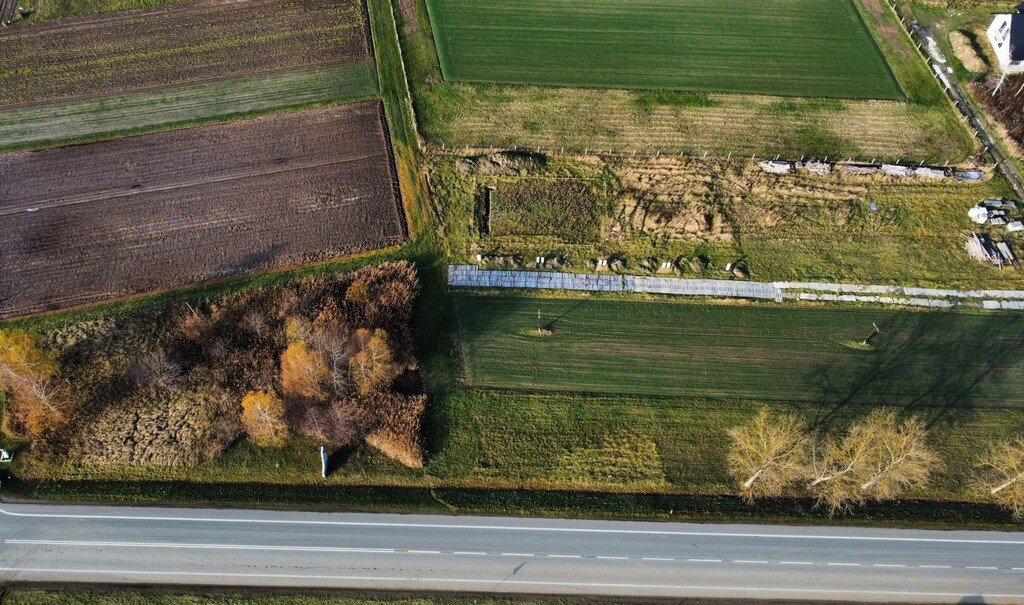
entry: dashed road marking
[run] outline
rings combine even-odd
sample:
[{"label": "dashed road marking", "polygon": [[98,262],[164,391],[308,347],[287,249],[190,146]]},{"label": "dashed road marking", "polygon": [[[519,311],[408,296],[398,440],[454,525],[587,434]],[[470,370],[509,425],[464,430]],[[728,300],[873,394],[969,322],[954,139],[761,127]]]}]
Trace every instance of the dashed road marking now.
[{"label": "dashed road marking", "polygon": [[880,568],[931,570],[948,569],[957,569],[977,571],[1006,571],[1019,572],[1024,571],[1024,567],[975,566],[961,566],[922,564],[835,562],[744,560],[727,560],[711,558],[684,558],[596,555],[525,553],[473,551],[452,551],[375,548],[351,548],[327,546],[286,546],[154,542],[117,542],[5,539],[0,542],[11,545],[34,546],[153,548],[176,549],[305,551],[347,553],[432,555],[446,554],[451,555],[484,557],[499,556],[525,558],[542,557],[557,559],[581,559],[586,558],[615,561],[640,560],[654,562],[679,562],[753,565],[767,565],[853,567],[865,566]]}]

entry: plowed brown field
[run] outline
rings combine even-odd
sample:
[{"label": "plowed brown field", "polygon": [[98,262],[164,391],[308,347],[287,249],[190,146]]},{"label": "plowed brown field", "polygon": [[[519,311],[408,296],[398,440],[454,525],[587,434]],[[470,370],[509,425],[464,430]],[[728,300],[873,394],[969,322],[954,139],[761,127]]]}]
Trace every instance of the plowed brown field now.
[{"label": "plowed brown field", "polygon": [[161,8],[101,14],[0,30],[0,108],[111,95],[178,85],[258,75],[280,71],[367,59],[370,55],[362,3],[358,0],[204,0],[167,5]]},{"label": "plowed brown field", "polygon": [[283,266],[320,260],[400,243],[407,236],[397,199],[395,177],[379,102],[369,102],[43,151],[0,155],[0,317],[25,314]]}]

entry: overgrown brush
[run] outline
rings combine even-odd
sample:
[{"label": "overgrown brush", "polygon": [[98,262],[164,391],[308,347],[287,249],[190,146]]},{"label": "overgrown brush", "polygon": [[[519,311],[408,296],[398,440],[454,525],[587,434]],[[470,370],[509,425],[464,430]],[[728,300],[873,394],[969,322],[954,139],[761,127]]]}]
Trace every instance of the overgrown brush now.
[{"label": "overgrown brush", "polygon": [[[38,338],[40,359],[56,359],[43,378],[59,376],[66,395],[68,417],[35,430],[32,452],[48,462],[93,465],[191,466],[212,459],[245,434],[257,445],[281,446],[289,432],[310,437],[334,448],[368,442],[404,463],[416,466],[423,464],[419,436],[424,408],[423,397],[392,394],[394,379],[417,367],[412,351],[411,314],[418,291],[415,270],[406,262],[377,265],[352,273],[312,277],[284,285],[243,292],[203,301],[67,326]],[[35,344],[31,333],[16,333],[16,342]]]}]

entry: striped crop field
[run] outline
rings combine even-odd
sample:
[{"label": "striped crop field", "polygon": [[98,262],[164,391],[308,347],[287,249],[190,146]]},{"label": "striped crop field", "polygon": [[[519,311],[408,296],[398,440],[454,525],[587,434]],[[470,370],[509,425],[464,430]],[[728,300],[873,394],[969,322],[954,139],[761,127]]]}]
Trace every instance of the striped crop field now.
[{"label": "striped crop field", "polygon": [[852,0],[538,0],[427,0],[444,78],[457,81],[632,89],[674,89],[845,98],[904,99],[904,95]]},{"label": "striped crop field", "polygon": [[[635,299],[522,297],[463,293],[455,297],[465,381],[471,386],[539,391],[770,400],[798,404],[857,404],[944,407],[1024,406],[1024,363],[1016,353],[1024,343],[1024,318],[1018,315],[905,311],[881,308],[819,308],[763,305],[715,305]],[[871,335],[876,324],[880,331],[866,347],[860,344]],[[537,334],[538,314],[545,332]]]}]

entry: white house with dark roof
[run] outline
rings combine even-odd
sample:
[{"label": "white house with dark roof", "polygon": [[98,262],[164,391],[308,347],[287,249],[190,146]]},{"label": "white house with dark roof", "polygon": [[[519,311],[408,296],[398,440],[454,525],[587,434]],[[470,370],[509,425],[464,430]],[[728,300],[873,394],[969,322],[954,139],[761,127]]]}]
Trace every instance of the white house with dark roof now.
[{"label": "white house with dark roof", "polygon": [[988,37],[998,58],[1000,70],[1007,74],[1024,73],[1024,4],[1020,4],[1017,13],[995,15],[994,19],[988,30]]}]

